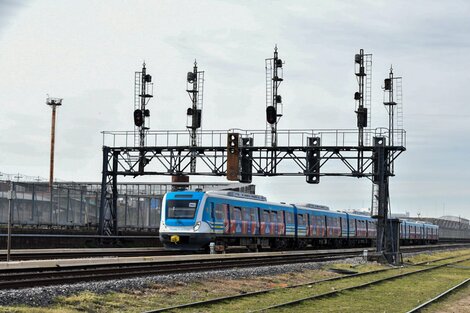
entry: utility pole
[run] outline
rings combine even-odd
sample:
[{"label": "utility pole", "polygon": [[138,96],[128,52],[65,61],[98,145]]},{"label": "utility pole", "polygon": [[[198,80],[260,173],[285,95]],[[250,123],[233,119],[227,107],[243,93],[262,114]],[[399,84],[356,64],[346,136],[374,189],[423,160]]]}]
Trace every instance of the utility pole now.
[{"label": "utility pole", "polygon": [[9,203],[8,212],[8,228],[7,233],[8,231],[7,240],[7,262],[11,261],[10,260],[11,248],[11,234],[12,214],[12,210],[14,195],[14,186],[13,181],[10,181],[10,189],[8,193],[8,199]]},{"label": "utility pole", "polygon": [[58,98],[54,98],[48,97],[46,101],[46,104],[50,106],[52,109],[51,131],[51,136],[50,157],[50,167],[49,184],[49,188],[52,188],[54,176],[54,159],[55,137],[55,131],[56,111],[56,107],[62,105],[62,100],[64,99]]}]

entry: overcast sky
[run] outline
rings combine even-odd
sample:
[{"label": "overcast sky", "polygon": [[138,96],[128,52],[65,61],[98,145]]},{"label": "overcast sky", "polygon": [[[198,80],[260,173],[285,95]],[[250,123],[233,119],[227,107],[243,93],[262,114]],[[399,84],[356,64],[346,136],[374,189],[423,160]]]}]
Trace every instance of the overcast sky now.
[{"label": "overcast sky", "polygon": [[[278,44],[280,57],[285,61],[284,81],[280,89],[284,104],[284,116],[278,126],[283,129],[355,128],[355,120],[353,95],[357,88],[353,59],[360,48],[373,55],[372,111],[374,127],[387,126],[387,117],[382,102],[382,83],[392,63],[396,75],[403,76],[404,123],[407,134],[407,150],[396,162],[396,177],[391,178],[392,212],[408,212],[425,216],[458,215],[470,218],[470,174],[469,165],[470,107],[468,91],[470,82],[470,3],[465,1],[117,1],[0,1],[0,171],[47,177],[49,169],[50,109],[45,105],[46,94],[65,99],[58,111],[55,176],[63,180],[100,181],[102,130],[133,130],[133,76],[144,61],[155,82],[155,98],[151,102],[151,125],[153,130],[184,129],[189,100],[185,90],[185,77],[195,58],[206,75],[203,121],[204,129],[265,129],[265,112],[264,59],[272,56],[274,44]],[[322,178],[321,185],[307,185],[303,177],[287,178],[254,178],[258,192],[275,201],[320,203],[338,209],[370,207],[371,183],[368,179],[344,178]],[[168,177],[156,177],[161,181],[168,181]]]}]

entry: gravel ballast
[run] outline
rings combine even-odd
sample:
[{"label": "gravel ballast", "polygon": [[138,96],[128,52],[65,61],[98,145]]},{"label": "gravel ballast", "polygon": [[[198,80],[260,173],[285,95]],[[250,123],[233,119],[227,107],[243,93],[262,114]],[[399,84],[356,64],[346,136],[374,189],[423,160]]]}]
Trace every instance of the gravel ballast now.
[{"label": "gravel ballast", "polygon": [[180,282],[189,283],[210,278],[220,278],[233,279],[250,278],[256,276],[264,276],[319,269],[328,264],[340,263],[357,264],[363,262],[362,258],[357,257],[338,261],[301,263],[269,266],[229,269],[209,271],[189,273],[183,273],[140,277],[114,280],[80,283],[72,284],[30,288],[22,289],[0,290],[0,306],[22,305],[35,306],[47,306],[53,304],[55,298],[61,296],[67,297],[82,292],[87,291],[99,294],[129,290],[141,290],[146,288],[155,283],[162,284],[168,284],[176,282]]}]

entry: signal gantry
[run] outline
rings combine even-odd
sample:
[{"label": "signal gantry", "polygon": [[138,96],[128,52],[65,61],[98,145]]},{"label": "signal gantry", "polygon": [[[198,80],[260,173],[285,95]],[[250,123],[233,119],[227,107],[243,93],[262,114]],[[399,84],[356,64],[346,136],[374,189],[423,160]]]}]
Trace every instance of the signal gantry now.
[{"label": "signal gantry", "polygon": [[[188,110],[188,120],[187,131],[145,131],[146,140],[153,143],[150,147],[144,143],[133,147],[127,146],[129,132],[103,132],[103,161],[101,207],[101,212],[111,212],[111,215],[100,214],[100,233],[115,233],[117,229],[117,176],[166,175],[176,177],[189,175],[226,176],[228,180],[235,180],[249,184],[254,176],[304,176],[307,183],[318,184],[322,176],[365,177],[371,180],[374,186],[372,212],[377,218],[377,252],[385,257],[392,263],[400,262],[396,223],[388,218],[389,196],[389,177],[394,176],[393,162],[405,150],[406,134],[404,129],[396,128],[389,122],[389,128],[371,128],[370,114],[371,98],[371,76],[372,54],[367,54],[361,49],[354,59],[359,89],[354,95],[358,129],[304,130],[279,130],[277,124],[282,114],[282,98],[277,92],[282,79],[283,61],[278,58],[277,46],[273,58],[266,59],[266,130],[241,130],[217,131],[200,129],[200,118],[202,110],[202,86],[203,78],[195,65],[187,77],[188,90],[191,100],[191,106]],[[386,83],[385,90],[395,90]],[[391,104],[386,104],[393,111]]]}]

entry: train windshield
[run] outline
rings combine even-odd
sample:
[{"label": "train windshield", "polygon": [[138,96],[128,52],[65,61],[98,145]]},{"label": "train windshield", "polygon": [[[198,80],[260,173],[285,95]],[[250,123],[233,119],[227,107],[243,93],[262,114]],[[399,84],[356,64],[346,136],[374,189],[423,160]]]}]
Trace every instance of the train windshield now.
[{"label": "train windshield", "polygon": [[183,219],[193,219],[197,208],[198,200],[167,200],[166,218]]}]

